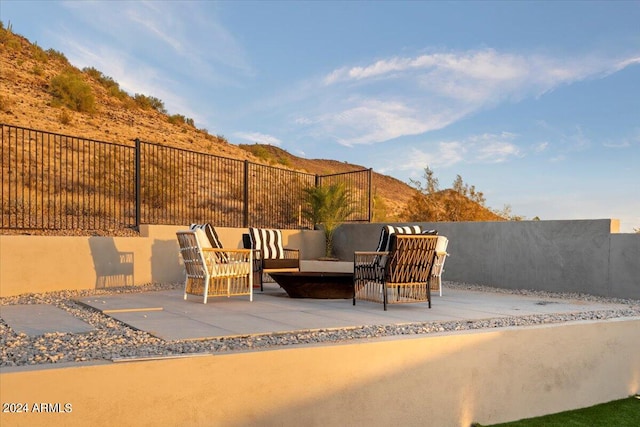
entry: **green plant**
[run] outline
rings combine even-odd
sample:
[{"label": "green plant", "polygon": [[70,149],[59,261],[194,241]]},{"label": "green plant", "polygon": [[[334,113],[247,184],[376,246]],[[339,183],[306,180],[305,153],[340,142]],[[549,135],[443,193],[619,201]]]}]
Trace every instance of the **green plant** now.
[{"label": "green plant", "polygon": [[194,127],[194,120],[190,118],[185,117],[184,115],[178,114],[173,114],[168,117],[168,119],[169,123],[178,125],[185,124],[189,126]]},{"label": "green plant", "polygon": [[336,183],[331,185],[323,186],[309,187],[304,190],[307,206],[303,209],[302,214],[315,225],[322,224],[325,235],[325,256],[330,258],[333,254],[333,237],[336,230],[348,217],[354,213],[353,202],[351,198],[351,192],[343,183]]},{"label": "green plant", "polygon": [[49,58],[56,60],[64,64],[69,65],[69,62],[65,55],[61,52],[51,48],[46,50],[47,55],[48,54]]},{"label": "green plant", "polygon": [[80,112],[88,112],[90,113],[95,111],[95,100],[92,91],[91,86],[82,79],[80,75],[67,71],[56,76],[51,80],[50,87],[50,92],[53,97],[53,106],[65,106],[72,110]]},{"label": "green plant", "polygon": [[148,96],[141,94],[136,93],[134,96],[134,100],[139,107],[143,109],[153,109],[161,113],[166,114],[167,112],[164,105],[163,101],[155,97]]},{"label": "green plant", "polygon": [[90,77],[98,82],[102,86],[106,89],[110,96],[112,96],[122,100],[130,96],[118,86],[120,85],[112,78],[103,74],[102,72],[98,70],[93,67],[86,67],[81,70]]},{"label": "green plant", "polygon": [[37,61],[42,63],[46,63],[48,60],[48,56],[46,52],[36,44],[34,43],[32,46],[32,55],[33,59]]}]

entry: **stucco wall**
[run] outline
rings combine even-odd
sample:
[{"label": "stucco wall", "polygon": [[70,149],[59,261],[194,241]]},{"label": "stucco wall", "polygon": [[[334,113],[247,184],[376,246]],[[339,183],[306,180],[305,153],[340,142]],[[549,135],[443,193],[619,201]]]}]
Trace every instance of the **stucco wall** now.
[{"label": "stucco wall", "polygon": [[34,403],[71,404],[71,413],[0,413],[0,423],[3,427],[22,426],[104,426],[125,425],[148,426],[406,426],[469,426],[472,421],[491,424],[584,407],[629,396],[640,392],[640,318],[599,322],[589,322],[363,342],[342,345],[286,348],[268,351],[153,361],[19,371],[4,368],[0,376],[0,394],[3,402],[27,403],[31,409]]},{"label": "stucco wall", "polygon": [[[640,234],[610,234],[618,228],[618,222],[614,220],[569,220],[563,221],[479,222],[455,222],[421,223],[425,229],[435,229],[449,239],[448,251],[451,255],[446,261],[443,279],[514,289],[532,289],[562,292],[582,292],[594,295],[640,299]],[[376,250],[382,224],[344,224],[335,232],[334,243],[341,259],[352,260],[354,250]]]},{"label": "stucco wall", "polygon": [[613,234],[611,238],[609,281],[611,287],[610,291],[612,295],[626,295],[640,300],[640,234]]},{"label": "stucco wall", "polygon": [[[444,279],[515,289],[536,289],[563,292],[581,292],[604,296],[640,299],[640,234],[612,234],[619,224],[613,220],[573,220],[559,221],[421,223],[426,228],[433,228],[449,238],[449,256],[445,265]],[[142,226],[140,238],[108,237],[0,236],[0,296],[70,289],[91,289],[135,283],[183,281],[183,270],[175,233],[184,226]],[[352,261],[355,250],[376,250],[382,223],[366,224],[345,224],[337,229],[334,239],[335,252],[341,259]],[[305,230],[283,230],[285,246],[301,249],[301,259],[313,259],[324,255],[324,237],[321,231]],[[216,227],[224,246],[241,247],[241,236],[247,229]],[[132,258],[133,262],[123,261],[120,256]]]},{"label": "stucco wall", "polygon": [[[141,226],[141,237],[105,237],[0,235],[0,297],[36,292],[105,288],[117,286],[180,282],[184,280],[184,272],[175,233],[187,226]],[[315,258],[323,254],[324,237],[321,231],[303,230],[283,230],[284,247],[300,249],[302,257],[306,259]],[[216,227],[223,245],[232,248],[242,247],[242,235],[247,229]]]}]

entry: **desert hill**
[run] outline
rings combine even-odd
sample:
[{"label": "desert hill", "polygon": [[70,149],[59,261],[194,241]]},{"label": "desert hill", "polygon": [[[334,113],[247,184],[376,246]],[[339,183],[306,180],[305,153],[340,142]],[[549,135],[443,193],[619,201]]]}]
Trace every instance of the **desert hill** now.
[{"label": "desert hill", "polygon": [[[149,96],[137,94],[131,95],[121,90],[117,82],[93,68],[80,70],[69,63],[63,53],[51,49],[45,50],[1,24],[0,29],[0,123],[91,139],[120,143],[128,143],[137,138],[145,141],[238,159],[273,165],[316,174],[328,174],[365,169],[367,165],[355,165],[335,160],[299,158],[277,147],[257,144],[249,145],[235,145],[222,136],[195,127],[192,120],[178,114],[168,115],[161,100]],[[374,194],[375,221],[405,221],[403,211],[407,203],[416,192],[413,188],[401,181],[374,171],[372,186]],[[85,89],[80,100],[70,108],[54,96],[55,83],[59,83],[62,75],[62,83]],[[491,212],[486,208],[476,205],[477,210]],[[88,106],[79,102],[91,101]]]}]

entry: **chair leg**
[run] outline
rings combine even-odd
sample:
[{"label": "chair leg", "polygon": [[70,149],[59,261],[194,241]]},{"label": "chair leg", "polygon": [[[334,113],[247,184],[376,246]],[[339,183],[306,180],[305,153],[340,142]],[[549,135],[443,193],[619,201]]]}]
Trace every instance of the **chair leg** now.
[{"label": "chair leg", "polygon": [[383,303],[384,311],[387,311],[387,286],[385,282],[383,285]]}]

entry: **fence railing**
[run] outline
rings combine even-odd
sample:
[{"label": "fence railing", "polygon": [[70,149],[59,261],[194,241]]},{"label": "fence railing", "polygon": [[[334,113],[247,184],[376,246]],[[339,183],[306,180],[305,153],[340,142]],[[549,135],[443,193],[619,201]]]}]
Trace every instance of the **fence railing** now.
[{"label": "fence railing", "polygon": [[305,188],[342,181],[349,187],[356,210],[348,221],[371,221],[371,169],[322,176],[136,140],[123,144],[94,140],[1,124],[1,154],[2,200],[1,223],[2,229],[59,229],[108,230],[136,228],[141,224],[185,224],[193,222],[210,222],[220,226],[241,227],[305,228],[312,226],[301,214],[305,201]]}]

